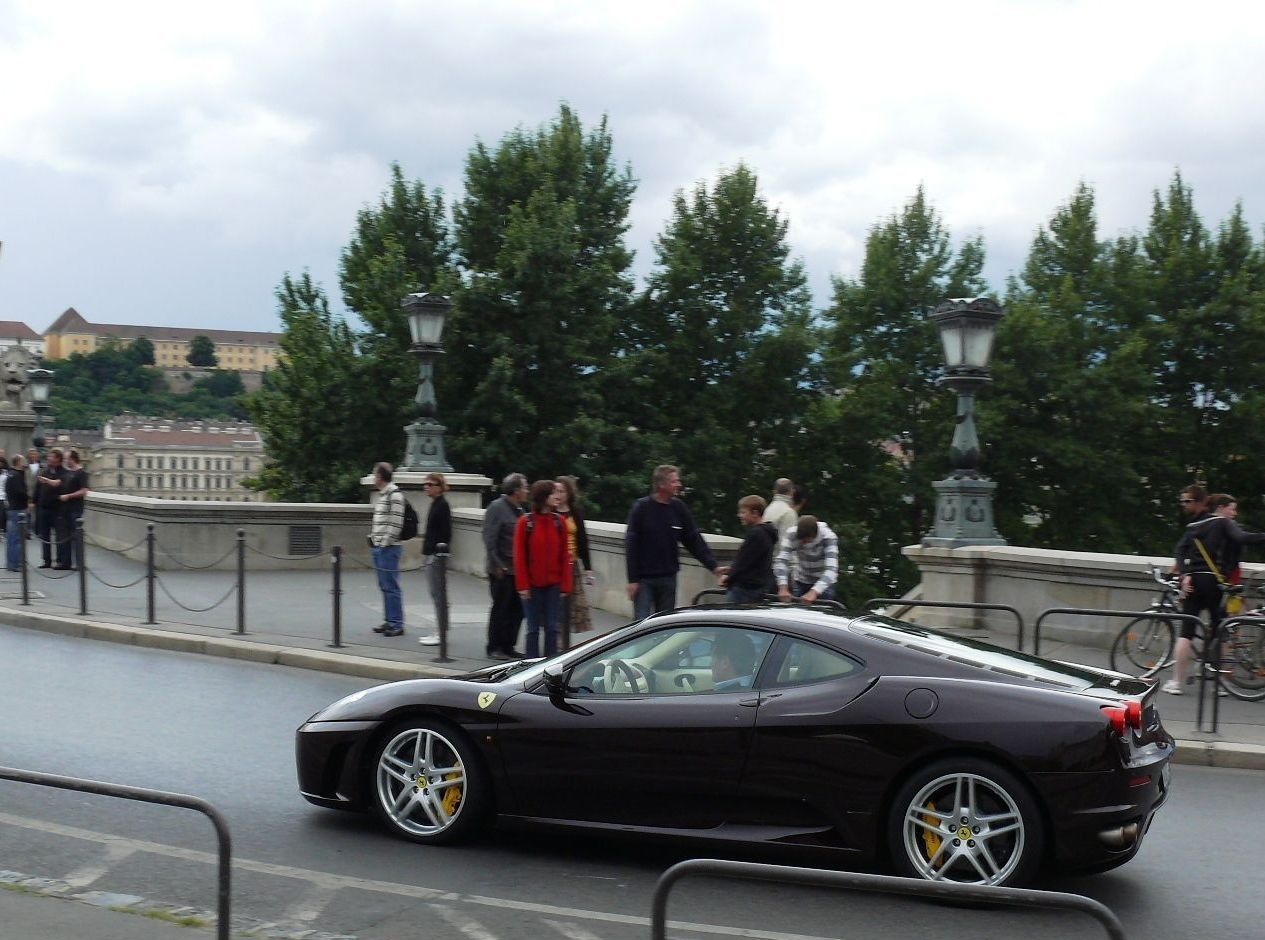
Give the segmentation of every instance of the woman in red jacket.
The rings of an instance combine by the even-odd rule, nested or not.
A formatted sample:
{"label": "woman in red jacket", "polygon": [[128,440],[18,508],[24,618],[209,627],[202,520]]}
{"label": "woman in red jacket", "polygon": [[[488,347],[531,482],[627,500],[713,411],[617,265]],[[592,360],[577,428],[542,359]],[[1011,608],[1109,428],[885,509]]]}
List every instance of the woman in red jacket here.
{"label": "woman in red jacket", "polygon": [[519,518],[515,533],[513,552],[516,582],[526,610],[527,632],[525,653],[528,659],[540,656],[539,631],[545,631],[545,656],[554,656],[558,651],[558,634],[562,613],[562,599],[572,591],[572,574],[565,526],[556,511],[557,499],[554,480],[540,480],[533,484],[530,493],[531,511]]}

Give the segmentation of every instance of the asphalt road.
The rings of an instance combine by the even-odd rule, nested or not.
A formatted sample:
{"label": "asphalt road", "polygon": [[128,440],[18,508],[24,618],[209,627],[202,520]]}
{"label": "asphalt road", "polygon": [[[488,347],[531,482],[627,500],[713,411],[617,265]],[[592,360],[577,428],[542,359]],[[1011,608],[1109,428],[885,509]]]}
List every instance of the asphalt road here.
{"label": "asphalt road", "polygon": [[[623,938],[646,937],[654,881],[666,866],[697,853],[689,847],[632,844],[605,836],[496,831],[475,845],[432,850],[392,839],[367,818],[316,809],[298,797],[293,771],[293,730],[322,704],[368,684],[362,680],[48,635],[0,626],[0,764],[191,793],[212,801],[227,817],[234,836],[234,913],[288,929],[365,938]],[[1265,887],[1254,869],[1265,826],[1260,810],[1261,773],[1176,766],[1173,798],[1155,824],[1139,857],[1120,870],[1095,877],[1049,880],[1037,886],[1086,894],[1112,907],[1132,937],[1257,936]],[[209,822],[188,811],[0,782],[0,869],[60,879],[78,887],[214,909],[214,844]],[[691,879],[673,893],[670,935],[807,938],[1024,936],[1028,938],[1096,936],[1093,923],[1070,915],[956,908],[903,899],[779,886]],[[727,856],[787,863],[769,855]]]}

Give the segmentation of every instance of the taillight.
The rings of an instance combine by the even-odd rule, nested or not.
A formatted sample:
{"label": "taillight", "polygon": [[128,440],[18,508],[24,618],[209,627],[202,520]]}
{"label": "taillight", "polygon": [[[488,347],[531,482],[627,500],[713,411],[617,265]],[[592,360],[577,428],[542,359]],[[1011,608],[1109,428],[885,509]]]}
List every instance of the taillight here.
{"label": "taillight", "polygon": [[1140,701],[1132,700],[1116,705],[1107,705],[1101,706],[1101,710],[1106,714],[1113,730],[1116,734],[1123,737],[1129,728],[1140,729],[1142,722],[1142,705]]}

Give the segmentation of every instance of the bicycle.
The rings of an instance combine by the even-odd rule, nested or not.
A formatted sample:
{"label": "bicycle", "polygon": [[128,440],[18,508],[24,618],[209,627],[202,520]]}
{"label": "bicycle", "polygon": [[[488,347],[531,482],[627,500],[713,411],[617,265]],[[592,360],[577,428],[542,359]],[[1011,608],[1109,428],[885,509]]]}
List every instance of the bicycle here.
{"label": "bicycle", "polygon": [[[1173,664],[1175,644],[1178,633],[1177,622],[1163,615],[1180,613],[1180,580],[1178,576],[1166,577],[1160,568],[1150,566],[1151,577],[1161,589],[1161,595],[1152,601],[1145,614],[1127,623],[1115,638],[1110,655],[1112,670],[1149,679]],[[1221,628],[1221,647],[1218,665],[1206,664],[1205,669],[1229,695],[1245,701],[1265,700],[1265,603],[1255,609],[1239,615],[1251,620],[1233,620]],[[1192,641],[1192,656],[1195,662],[1202,662],[1202,637],[1196,636]],[[1227,593],[1242,593],[1242,586],[1237,585],[1226,588]]]}
{"label": "bicycle", "polygon": [[1160,567],[1150,566],[1150,574],[1161,590],[1160,596],[1153,599],[1145,614],[1127,623],[1116,636],[1110,651],[1110,665],[1112,670],[1143,678],[1151,678],[1163,669],[1172,665],[1177,634],[1176,622],[1163,615],[1180,613],[1180,580],[1177,576],[1165,577]]}

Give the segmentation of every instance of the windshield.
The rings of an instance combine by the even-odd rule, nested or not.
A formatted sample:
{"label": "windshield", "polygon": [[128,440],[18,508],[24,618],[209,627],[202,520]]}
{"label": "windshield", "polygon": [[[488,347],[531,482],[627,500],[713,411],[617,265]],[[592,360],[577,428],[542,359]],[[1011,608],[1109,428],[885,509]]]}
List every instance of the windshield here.
{"label": "windshield", "polygon": [[951,661],[974,666],[1003,674],[1032,679],[1061,687],[1081,690],[1092,687],[1102,676],[1078,667],[1008,650],[982,641],[952,635],[928,628],[877,615],[872,615],[854,621],[850,627],[854,632]]}

